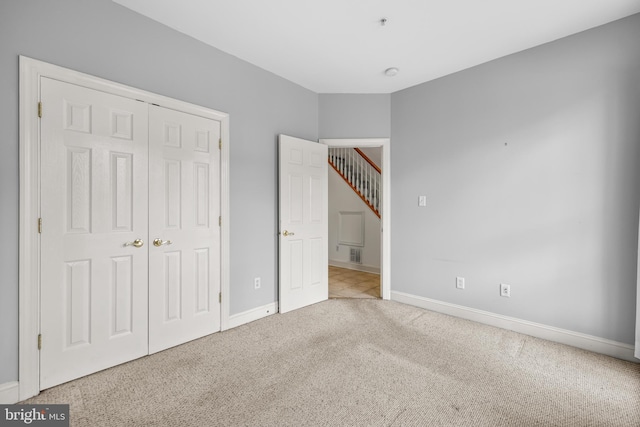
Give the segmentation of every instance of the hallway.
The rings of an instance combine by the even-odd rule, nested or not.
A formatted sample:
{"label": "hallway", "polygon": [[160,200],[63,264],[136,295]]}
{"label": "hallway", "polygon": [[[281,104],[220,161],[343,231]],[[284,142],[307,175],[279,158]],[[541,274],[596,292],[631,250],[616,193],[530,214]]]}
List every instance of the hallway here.
{"label": "hallway", "polygon": [[329,266],[329,298],[380,298],[380,276],[377,274],[358,271],[333,266]]}

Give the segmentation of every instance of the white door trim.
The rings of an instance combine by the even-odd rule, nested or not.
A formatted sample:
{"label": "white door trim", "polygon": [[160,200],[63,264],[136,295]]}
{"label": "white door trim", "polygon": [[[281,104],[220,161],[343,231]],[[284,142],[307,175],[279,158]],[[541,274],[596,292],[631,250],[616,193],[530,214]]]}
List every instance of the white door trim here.
{"label": "white door trim", "polygon": [[229,201],[229,118],[228,114],[131,87],[54,65],[20,55],[20,147],[20,173],[19,275],[19,397],[22,401],[39,393],[39,357],[37,345],[39,330],[39,249],[38,221],[40,209],[40,192],[39,159],[40,126],[37,112],[40,95],[40,77],[46,77],[121,96],[216,120],[221,122],[221,215],[222,219],[221,238],[221,291],[223,295],[221,309],[221,330],[229,329],[229,232],[230,228]]}
{"label": "white door trim", "polygon": [[383,188],[382,195],[382,210],[381,219],[383,232],[381,234],[381,256],[382,260],[381,271],[381,295],[384,300],[389,300],[391,297],[391,288],[390,284],[391,270],[391,248],[390,244],[391,230],[391,191],[390,178],[391,174],[390,167],[390,138],[358,138],[354,139],[320,139],[319,142],[332,147],[382,147],[382,184]]}

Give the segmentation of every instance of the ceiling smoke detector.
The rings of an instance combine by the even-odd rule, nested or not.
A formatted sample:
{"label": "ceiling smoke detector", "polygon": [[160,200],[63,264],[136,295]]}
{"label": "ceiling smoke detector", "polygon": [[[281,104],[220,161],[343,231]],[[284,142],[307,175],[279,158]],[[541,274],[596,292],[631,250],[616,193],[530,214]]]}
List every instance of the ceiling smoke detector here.
{"label": "ceiling smoke detector", "polygon": [[390,68],[386,69],[384,73],[387,76],[391,77],[397,75],[400,69],[393,67]]}

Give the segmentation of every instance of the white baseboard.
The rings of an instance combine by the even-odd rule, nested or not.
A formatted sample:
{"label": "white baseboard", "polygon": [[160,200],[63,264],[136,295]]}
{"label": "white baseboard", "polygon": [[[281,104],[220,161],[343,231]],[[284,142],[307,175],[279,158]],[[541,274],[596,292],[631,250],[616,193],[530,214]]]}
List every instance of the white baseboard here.
{"label": "white baseboard", "polygon": [[380,267],[371,266],[359,264],[334,260],[329,260],[329,265],[332,266],[348,269],[359,271],[372,273],[376,274],[380,274]]}
{"label": "white baseboard", "polygon": [[16,404],[19,400],[19,383],[16,381],[10,382],[0,384],[0,404]]}
{"label": "white baseboard", "polygon": [[559,343],[564,344],[602,354],[629,361],[640,363],[638,359],[634,358],[634,346],[628,344],[580,333],[506,316],[422,297],[400,292],[391,291],[391,300],[437,312],[501,328]]}
{"label": "white baseboard", "polygon": [[274,302],[269,304],[259,307],[240,313],[233,315],[229,316],[228,329],[230,329],[260,319],[278,312],[278,303]]}

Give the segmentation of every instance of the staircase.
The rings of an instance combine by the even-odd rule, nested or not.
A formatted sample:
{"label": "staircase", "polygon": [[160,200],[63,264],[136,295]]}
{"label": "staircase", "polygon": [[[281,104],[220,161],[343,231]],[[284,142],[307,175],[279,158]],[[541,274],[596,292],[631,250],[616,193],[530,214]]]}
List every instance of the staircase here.
{"label": "staircase", "polygon": [[356,148],[329,147],[328,158],[328,162],[333,168],[359,196],[376,215],[380,218],[381,214],[381,171],[379,167],[365,155],[362,151]]}

